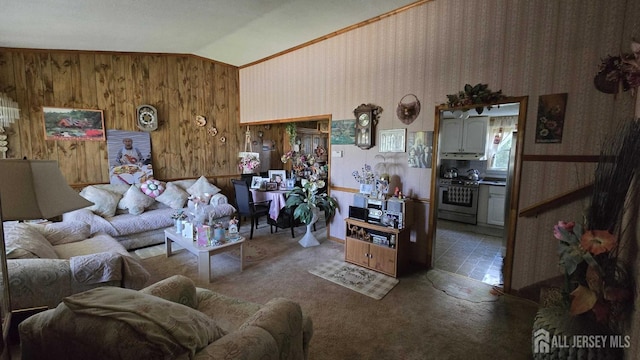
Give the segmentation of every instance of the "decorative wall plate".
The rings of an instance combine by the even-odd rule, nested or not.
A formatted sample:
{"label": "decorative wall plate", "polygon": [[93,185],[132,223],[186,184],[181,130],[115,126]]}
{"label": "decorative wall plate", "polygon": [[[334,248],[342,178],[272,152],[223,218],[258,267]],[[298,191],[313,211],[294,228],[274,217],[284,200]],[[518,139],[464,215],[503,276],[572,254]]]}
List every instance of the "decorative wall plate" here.
{"label": "decorative wall plate", "polygon": [[138,128],[144,131],[150,132],[151,131],[157,130],[158,125],[157,112],[156,108],[150,105],[141,105],[137,107],[137,124]]}
{"label": "decorative wall plate", "polygon": [[195,121],[196,126],[202,127],[206,125],[207,121],[205,117],[201,115],[197,115]]}
{"label": "decorative wall plate", "polygon": [[221,136],[220,138],[220,142],[224,143],[226,142],[226,138],[225,136]]}
{"label": "decorative wall plate", "polygon": [[207,131],[208,131],[209,135],[212,136],[216,136],[218,133],[218,131],[216,127],[212,126],[210,126]]}

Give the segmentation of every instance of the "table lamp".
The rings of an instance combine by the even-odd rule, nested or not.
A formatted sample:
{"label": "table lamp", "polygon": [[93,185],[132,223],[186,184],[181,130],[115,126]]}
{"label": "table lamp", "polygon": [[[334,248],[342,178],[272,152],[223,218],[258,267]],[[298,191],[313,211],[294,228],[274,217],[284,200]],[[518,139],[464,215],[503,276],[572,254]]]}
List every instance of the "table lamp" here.
{"label": "table lamp", "polygon": [[7,351],[7,338],[11,317],[11,306],[4,234],[3,221],[47,219],[61,215],[66,212],[93,205],[92,203],[82,197],[68,185],[58,166],[57,161],[49,160],[34,160],[0,159],[0,255],[2,278],[4,284],[0,306],[2,322],[2,352]]}

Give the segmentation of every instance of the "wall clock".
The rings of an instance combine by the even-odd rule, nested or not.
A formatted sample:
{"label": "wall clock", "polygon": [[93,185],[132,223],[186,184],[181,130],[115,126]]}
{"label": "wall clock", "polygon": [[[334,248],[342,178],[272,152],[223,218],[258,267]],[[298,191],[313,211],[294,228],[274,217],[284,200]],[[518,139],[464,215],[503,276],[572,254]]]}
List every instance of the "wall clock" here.
{"label": "wall clock", "polygon": [[137,120],[138,128],[144,131],[150,132],[151,131],[157,130],[158,125],[157,112],[156,108],[150,105],[141,105],[137,107]]}
{"label": "wall clock", "polygon": [[375,126],[377,123],[378,115],[382,110],[381,108],[372,104],[362,104],[353,111],[356,118],[356,132],[355,145],[363,149],[369,149],[375,145]]}

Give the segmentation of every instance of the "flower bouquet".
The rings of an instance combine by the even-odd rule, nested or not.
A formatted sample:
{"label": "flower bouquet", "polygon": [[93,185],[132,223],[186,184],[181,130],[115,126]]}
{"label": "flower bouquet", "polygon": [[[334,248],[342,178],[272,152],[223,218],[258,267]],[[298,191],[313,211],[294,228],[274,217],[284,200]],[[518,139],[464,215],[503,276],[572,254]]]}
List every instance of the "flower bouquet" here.
{"label": "flower bouquet", "polygon": [[239,170],[243,173],[254,173],[255,171],[260,165],[259,155],[256,153],[245,152],[241,153],[239,165],[238,164]]}
{"label": "flower bouquet", "polygon": [[559,240],[559,251],[560,263],[565,273],[565,302],[572,316],[591,316],[595,323],[604,325],[614,333],[620,333],[625,325],[625,321],[633,308],[634,286],[631,276],[632,249],[625,247],[626,243],[636,238],[631,232],[635,226],[634,220],[627,214],[637,213],[640,206],[635,190],[640,183],[640,124],[632,120],[604,144],[596,170],[593,188],[593,193],[583,224],[560,221],[554,228],[554,237]]}

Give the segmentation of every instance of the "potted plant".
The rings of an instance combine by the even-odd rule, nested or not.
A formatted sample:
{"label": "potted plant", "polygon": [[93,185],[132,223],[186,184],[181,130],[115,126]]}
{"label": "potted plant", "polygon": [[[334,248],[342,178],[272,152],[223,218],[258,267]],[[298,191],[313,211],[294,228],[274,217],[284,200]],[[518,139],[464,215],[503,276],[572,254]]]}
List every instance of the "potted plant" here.
{"label": "potted plant", "polygon": [[338,205],[337,201],[326,193],[318,193],[319,189],[325,188],[325,181],[312,176],[310,179],[302,179],[301,182],[302,187],[296,187],[287,194],[286,207],[293,210],[293,217],[307,226],[307,234],[298,242],[305,247],[318,245],[320,244],[311,232],[311,228],[318,218],[318,210],[324,211],[326,221],[328,222],[335,214]]}

